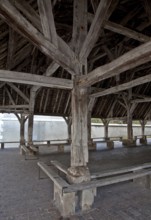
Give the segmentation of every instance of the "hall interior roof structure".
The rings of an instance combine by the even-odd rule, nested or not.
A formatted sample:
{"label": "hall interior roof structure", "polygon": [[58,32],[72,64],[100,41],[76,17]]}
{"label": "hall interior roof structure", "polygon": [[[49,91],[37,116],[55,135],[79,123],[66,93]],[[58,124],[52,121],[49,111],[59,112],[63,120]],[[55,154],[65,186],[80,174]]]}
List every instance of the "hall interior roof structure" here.
{"label": "hall interior roof structure", "polygon": [[[49,9],[44,13],[42,3],[38,4],[36,0],[17,0],[13,1],[7,0],[0,0],[0,112],[25,113],[29,113],[32,103],[32,91],[36,91],[36,96],[34,110],[34,114],[45,115],[66,116],[70,116],[71,112],[71,90],[73,85],[72,80],[78,68],[81,63],[87,62],[87,74],[79,76],[78,85],[89,87],[89,106],[92,111],[92,117],[105,118],[124,118],[127,114],[126,108],[127,100],[131,103],[133,112],[133,119],[151,119],[151,76],[150,72],[151,68],[151,5],[149,0],[108,0],[104,1],[92,0],[88,0],[87,12],[82,13],[83,8],[81,0],[76,4],[81,4],[81,12],[77,15],[73,13],[75,7],[77,7],[73,0],[52,0],[53,19],[49,13]],[[84,40],[83,45],[79,46],[81,40],[77,38],[76,33],[84,28],[77,18],[84,16],[84,22],[87,22],[87,36]],[[51,28],[47,26],[47,19],[51,20]],[[80,56],[75,54],[80,47]],[[49,35],[53,31],[52,37],[50,40]],[[106,16],[106,9],[109,8]],[[39,16],[43,13],[46,16]],[[87,59],[83,58],[86,54]],[[82,33],[80,37],[82,39]]]}

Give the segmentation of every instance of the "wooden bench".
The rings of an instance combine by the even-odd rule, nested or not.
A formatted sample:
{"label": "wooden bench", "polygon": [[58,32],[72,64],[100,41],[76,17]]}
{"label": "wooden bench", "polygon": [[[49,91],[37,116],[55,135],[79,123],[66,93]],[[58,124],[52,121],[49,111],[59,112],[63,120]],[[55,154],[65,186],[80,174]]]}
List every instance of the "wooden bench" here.
{"label": "wooden bench", "polygon": [[1,149],[4,149],[5,148],[5,144],[9,144],[20,143],[19,141],[2,141],[0,142],[1,146]]}
{"label": "wooden bench", "polygon": [[117,137],[109,137],[107,138],[103,137],[97,138],[93,138],[93,144],[94,142],[96,146],[97,143],[103,143],[103,142],[107,143],[107,148],[110,149],[114,149],[114,142],[117,141],[122,141],[123,139],[123,137],[121,136]]}
{"label": "wooden bench", "polygon": [[36,152],[30,147],[28,147],[24,145],[21,145],[20,148],[20,153],[25,156],[25,160],[31,160],[38,159],[38,155],[37,157],[34,152]]}
{"label": "wooden bench", "polygon": [[139,138],[140,144],[145,144],[146,146],[147,142],[147,136],[145,135],[136,135],[138,136],[134,136],[136,142]]}
{"label": "wooden bench", "polygon": [[[60,139],[58,140],[47,140],[43,141],[41,140],[37,141],[33,141],[34,144],[32,145],[35,147],[44,147],[45,146],[50,147],[57,146],[58,148],[58,152],[64,152],[64,148],[66,144],[67,146],[69,143],[68,139],[61,139],[63,140]],[[46,142],[46,144],[44,143],[37,144],[37,142]]]}
{"label": "wooden bench", "polygon": [[[54,200],[57,207],[60,211],[63,216],[67,216],[75,213],[77,208],[80,203],[80,210],[83,211],[90,209],[94,201],[94,197],[96,196],[96,188],[123,182],[137,179],[137,183],[145,184],[143,185],[150,189],[151,185],[151,163],[144,164],[140,165],[123,168],[106,172],[95,173],[91,175],[91,181],[78,184],[69,184],[65,179],[61,178],[57,172],[55,171],[53,167],[48,166],[42,162],[38,162],[39,168],[53,181],[54,185]],[[51,164],[57,169],[67,175],[67,168],[60,163],[56,161],[52,161]],[[78,200],[78,204],[76,203]]]}

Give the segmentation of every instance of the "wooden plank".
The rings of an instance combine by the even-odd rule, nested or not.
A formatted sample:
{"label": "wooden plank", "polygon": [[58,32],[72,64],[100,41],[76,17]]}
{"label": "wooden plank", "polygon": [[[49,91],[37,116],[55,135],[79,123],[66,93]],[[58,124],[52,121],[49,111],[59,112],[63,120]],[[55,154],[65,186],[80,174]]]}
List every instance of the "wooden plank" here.
{"label": "wooden plank", "polygon": [[30,149],[35,152],[38,153],[38,147],[33,146],[29,146],[29,150]]}
{"label": "wooden plank", "polygon": [[98,7],[95,15],[93,20],[89,31],[81,49],[80,54],[79,56],[81,61],[84,61],[88,56],[97,40],[100,33],[100,31],[102,27],[103,23],[107,16],[108,10],[112,1],[113,0],[101,0]]}
{"label": "wooden plank", "polygon": [[30,154],[30,150],[24,145],[21,145],[21,149],[25,152],[29,154]]}
{"label": "wooden plank", "polygon": [[57,48],[58,46],[57,35],[55,26],[53,13],[52,10],[51,0],[42,0],[44,1],[38,0],[38,5],[41,21],[43,32],[45,37],[49,39]]}
{"label": "wooden plank", "polygon": [[14,71],[0,70],[0,81],[12,82],[24,84],[35,85],[47,87],[54,88],[68,89],[72,89],[73,85],[73,84],[72,80],[56,78],[54,77],[41,76],[27,73],[19,72]]}
{"label": "wooden plank", "polygon": [[13,90],[17,92],[20,96],[21,97],[28,103],[29,103],[29,98],[16,86],[12,83],[7,83]]}
{"label": "wooden plank", "polygon": [[143,99],[137,99],[131,100],[131,103],[140,103],[151,102],[151,98],[145,98]]}
{"label": "wooden plank", "polygon": [[151,174],[151,168],[150,170],[146,170],[142,171],[136,173],[126,174],[119,176],[104,178],[106,179],[96,180],[79,184],[75,184],[71,185],[66,188],[63,189],[63,192],[66,193],[74,192],[82,190],[91,189],[89,188],[94,188],[98,187],[105,186],[113,184],[127,181],[142,177],[146,176]]}
{"label": "wooden plank", "polygon": [[20,109],[24,108],[29,109],[29,105],[7,105],[3,106],[0,106],[1,111],[3,109],[19,109],[20,107]]}
{"label": "wooden plank", "polygon": [[151,163],[145,163],[145,164],[134,166],[121,168],[116,170],[115,169],[113,170],[106,171],[94,173],[91,175],[91,179],[102,178],[116,175],[123,174],[136,171],[140,171],[139,170],[151,168]]}
{"label": "wooden plank", "polygon": [[70,53],[71,51],[70,58],[67,54],[67,51],[69,51],[69,47],[60,39],[60,46],[61,50],[56,48],[53,44],[42,35],[25,17],[11,4],[9,0],[0,0],[0,12],[4,18],[6,22],[10,25],[17,31],[32,42],[35,45],[47,56],[54,60],[60,65],[64,68],[70,73],[72,74],[76,74],[77,68],[79,62],[78,61],[70,49]]}
{"label": "wooden plank", "polygon": [[125,36],[136,40],[142,42],[147,42],[151,40],[151,37],[145,35],[130,29],[122,26],[123,25],[117,24],[115,23],[110,21],[106,21],[104,25],[105,30],[106,29],[114,32]]}
{"label": "wooden plank", "polygon": [[151,74],[141,77],[138,78],[129,82],[121,84],[122,85],[118,85],[110,88],[103,91],[102,91],[95,93],[91,94],[90,97],[99,97],[112,94],[117,93],[121,91],[129,89],[142,84],[147,83],[151,81]]}
{"label": "wooden plank", "polygon": [[55,183],[53,184],[56,184],[59,188],[64,189],[62,188],[66,187],[70,185],[60,177],[51,167],[46,165],[46,164],[42,162],[38,162],[37,164],[42,171]]}
{"label": "wooden plank", "polygon": [[60,161],[52,160],[51,159],[51,164],[55,166],[57,169],[61,171],[67,175],[67,167],[59,162]]}
{"label": "wooden plank", "polygon": [[85,76],[81,76],[79,82],[79,86],[89,86],[95,83],[103,80],[117,75],[125,71],[129,70],[142,64],[146,63],[150,61],[151,49],[151,41],[147,42],[142,45],[135,48],[121,56],[113,61],[109,63],[99,67],[90,72],[89,74]]}

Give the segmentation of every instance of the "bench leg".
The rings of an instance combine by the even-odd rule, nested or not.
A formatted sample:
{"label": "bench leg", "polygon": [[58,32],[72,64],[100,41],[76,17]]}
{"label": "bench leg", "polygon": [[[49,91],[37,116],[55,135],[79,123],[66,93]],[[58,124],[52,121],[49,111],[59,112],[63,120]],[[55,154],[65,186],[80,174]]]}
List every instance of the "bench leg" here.
{"label": "bench leg", "polygon": [[146,178],[146,186],[144,186],[148,189],[151,189],[151,175],[147,175]]}
{"label": "bench leg", "polygon": [[21,155],[25,155],[25,153],[23,149],[22,148],[21,146],[20,148],[20,153]]}
{"label": "bench leg", "polygon": [[81,211],[86,211],[91,209],[94,203],[94,199],[96,195],[96,188],[92,189],[89,189],[81,191],[81,197],[80,195],[81,200],[81,204],[80,205]]}
{"label": "bench leg", "polygon": [[[139,178],[134,179],[133,182],[148,189],[151,189],[151,175],[147,175]],[[134,171],[134,173],[140,172],[138,171]]]}
{"label": "bench leg", "polygon": [[96,150],[96,143],[92,141],[94,140],[92,139],[88,141],[88,149],[91,150]]}
{"label": "bench leg", "polygon": [[4,143],[1,143],[1,149],[4,149]]}
{"label": "bench leg", "polygon": [[64,145],[58,145],[58,152],[62,153],[63,151],[64,153]]}
{"label": "bench leg", "polygon": [[63,190],[58,187],[58,186],[54,184],[54,202],[56,206],[60,212],[63,217],[65,217],[75,214],[76,204],[76,199],[75,192],[69,193],[64,193],[61,191]]}
{"label": "bench leg", "polygon": [[107,148],[110,149],[114,149],[114,142],[112,141],[107,141]]}
{"label": "bench leg", "polygon": [[54,183],[54,202],[56,206],[60,212],[63,217],[66,217],[74,214],[77,212],[82,211],[86,211],[91,209],[94,203],[94,199],[96,195],[96,188],[92,189],[84,190],[76,192],[67,193],[63,193],[61,189],[56,185]]}

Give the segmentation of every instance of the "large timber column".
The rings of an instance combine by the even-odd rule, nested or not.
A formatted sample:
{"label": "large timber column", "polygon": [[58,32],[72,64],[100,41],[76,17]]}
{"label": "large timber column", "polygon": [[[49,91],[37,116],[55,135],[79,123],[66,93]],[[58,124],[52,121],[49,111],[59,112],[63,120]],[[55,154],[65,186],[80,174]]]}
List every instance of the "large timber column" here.
{"label": "large timber column", "polygon": [[88,129],[88,145],[91,149],[92,144],[91,133],[91,113],[92,112],[88,111],[88,122],[87,120],[88,125],[87,123]]}
{"label": "large timber column", "polygon": [[[97,149],[96,148],[96,144],[94,144],[91,135],[92,137],[91,132],[92,134],[91,123],[91,117],[93,108],[95,104],[96,100],[95,98],[90,98],[88,106],[88,144],[89,148]],[[91,89],[89,89],[89,94],[91,91]]]}
{"label": "large timber column", "polygon": [[76,183],[85,181],[90,180],[90,175],[89,170],[87,166],[88,160],[88,130],[87,126],[88,116],[88,93],[86,88],[80,88],[78,87],[76,77],[74,79],[74,86],[72,92],[72,134],[71,155],[71,166],[68,170],[68,174],[67,176],[70,182]]}

